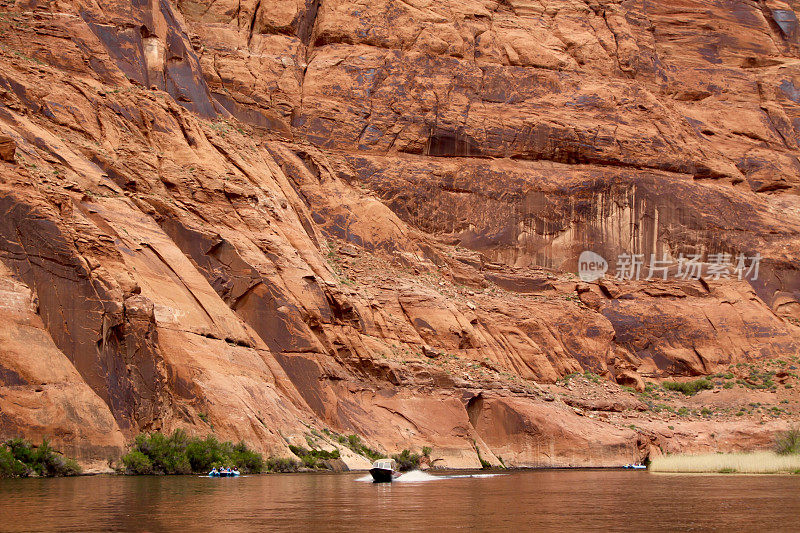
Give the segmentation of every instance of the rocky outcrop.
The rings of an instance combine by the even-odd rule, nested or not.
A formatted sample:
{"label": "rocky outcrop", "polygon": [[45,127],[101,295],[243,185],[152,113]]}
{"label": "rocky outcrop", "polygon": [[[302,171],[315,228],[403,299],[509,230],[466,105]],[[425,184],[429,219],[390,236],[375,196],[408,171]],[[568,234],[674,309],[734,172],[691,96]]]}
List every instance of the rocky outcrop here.
{"label": "rocky outcrop", "polygon": [[15,158],[16,144],[12,138],[8,136],[0,136],[0,158],[4,161],[10,162],[14,162]]}
{"label": "rocky outcrop", "polygon": [[55,344],[38,313],[40,301],[30,288],[14,278],[4,266],[0,268],[0,314],[3,326],[0,336],[0,397],[3,401],[0,416],[0,432],[7,437],[23,430],[26,437],[39,441],[48,436],[54,446],[82,461],[95,463],[107,468],[104,461],[115,459],[124,443],[124,437],[106,402],[89,386],[70,360]]}
{"label": "rocky outcrop", "polygon": [[489,396],[479,398],[470,405],[470,417],[476,429],[493,451],[511,465],[532,467],[549,466],[615,466],[626,457],[638,457],[636,433],[628,428],[613,428],[600,422],[582,417],[569,408],[560,408],[551,404],[538,404],[518,398],[505,398]]}
{"label": "rocky outcrop", "polygon": [[[113,460],[137,432],[180,428],[247,442],[268,454],[288,455],[288,444],[341,446],[332,434],[357,434],[382,453],[431,446],[434,466],[477,467],[483,463],[532,466],[624,464],[658,451],[688,449],[703,420],[669,421],[685,428],[655,436],[663,422],[647,398],[634,399],[614,382],[646,392],[648,382],[716,373],[800,356],[800,313],[797,95],[798,43],[792,4],[685,2],[678,7],[627,2],[497,2],[199,1],[104,2],[7,0],[0,24],[0,251],[1,311],[9,324],[0,337],[0,436],[50,437],[84,462]],[[681,253],[761,255],[758,279],[610,280],[622,252],[678,258]],[[610,260],[609,278],[588,283],[576,279],[578,255],[589,248]],[[763,446],[767,435],[750,414],[737,421],[730,412],[730,441]],[[573,390],[562,378],[579,374],[603,394]]]}

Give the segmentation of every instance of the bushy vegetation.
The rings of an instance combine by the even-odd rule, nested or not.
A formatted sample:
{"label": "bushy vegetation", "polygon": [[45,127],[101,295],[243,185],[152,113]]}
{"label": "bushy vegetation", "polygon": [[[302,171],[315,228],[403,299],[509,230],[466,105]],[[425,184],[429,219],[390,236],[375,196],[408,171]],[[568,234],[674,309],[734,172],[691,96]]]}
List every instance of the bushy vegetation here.
{"label": "bushy vegetation", "polygon": [[29,475],[30,469],[23,463],[15,458],[12,452],[4,445],[0,447],[0,478],[12,478],[25,477]]}
{"label": "bushy vegetation", "polygon": [[269,472],[286,473],[297,472],[300,467],[300,462],[290,458],[268,457],[265,462],[265,470]]}
{"label": "bushy vegetation", "polygon": [[367,446],[363,443],[358,435],[350,435],[346,436],[337,434],[328,430],[323,430],[325,434],[332,438],[334,438],[341,444],[347,447],[354,452],[369,458],[372,462],[385,457],[385,455]]}
{"label": "bushy vegetation", "polygon": [[566,386],[573,378],[582,377],[589,381],[599,384],[602,380],[602,378],[596,374],[588,370],[582,373],[580,372],[573,372],[561,378],[561,379],[557,381],[561,384]]}
{"label": "bushy vegetation", "polygon": [[146,475],[155,473],[152,462],[148,455],[145,454],[138,450],[133,450],[121,458],[124,466],[124,471],[126,474],[137,475]]}
{"label": "bushy vegetation", "polygon": [[666,381],[661,384],[665,389],[680,392],[685,395],[690,396],[695,394],[701,390],[713,389],[714,387],[712,382],[706,378],[701,378],[696,380],[687,382],[680,382]]}
{"label": "bushy vegetation", "polygon": [[401,453],[390,456],[396,461],[398,470],[402,472],[413,470],[419,467],[421,456],[416,453],[412,453],[409,449],[404,449]]}
{"label": "bushy vegetation", "polygon": [[81,470],[78,464],[72,459],[66,458],[51,447],[45,438],[40,446],[35,446],[26,440],[17,438],[8,440],[0,445],[0,477],[26,477],[33,475],[48,477],[58,477],[79,475]]}
{"label": "bushy vegetation", "polygon": [[183,430],[177,430],[170,435],[165,435],[160,433],[144,434],[137,436],[131,451],[122,458],[125,474],[178,474],[205,473],[216,467],[237,466],[242,473],[257,473],[265,470],[265,462],[260,454],[248,448],[245,443],[222,442],[212,435],[205,438],[189,437]]}
{"label": "bushy vegetation", "polygon": [[780,455],[800,455],[800,428],[795,427],[790,429],[782,435],[776,440],[775,451]]}
{"label": "bushy vegetation", "polygon": [[476,448],[478,459],[481,465],[482,469],[487,469],[492,468],[492,465],[481,456],[479,449]]}
{"label": "bushy vegetation", "polygon": [[135,474],[188,474],[192,472],[192,468],[187,456],[186,450],[189,439],[184,431],[178,430],[169,436],[157,432],[150,434],[141,434],[137,436],[131,452],[122,457],[126,473]]}
{"label": "bushy vegetation", "polygon": [[302,462],[305,467],[315,469],[321,469],[330,468],[326,461],[338,459],[340,458],[340,453],[338,449],[331,452],[324,450],[309,449],[299,446],[290,445],[289,448]]}

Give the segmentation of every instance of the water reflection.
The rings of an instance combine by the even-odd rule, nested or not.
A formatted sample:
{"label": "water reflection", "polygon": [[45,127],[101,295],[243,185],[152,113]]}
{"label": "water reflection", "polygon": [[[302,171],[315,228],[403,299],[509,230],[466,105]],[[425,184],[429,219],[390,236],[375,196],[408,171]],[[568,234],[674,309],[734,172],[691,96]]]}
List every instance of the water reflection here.
{"label": "water reflection", "polygon": [[277,475],[214,479],[195,477],[105,477],[0,481],[0,530],[7,531],[243,531],[266,530],[301,531],[372,531],[491,530],[548,531],[579,530],[615,531],[762,530],[793,530],[800,515],[800,476],[734,476],[666,475],[621,471],[532,471],[492,477],[464,477],[378,485],[356,481],[364,474],[333,475],[317,474]]}

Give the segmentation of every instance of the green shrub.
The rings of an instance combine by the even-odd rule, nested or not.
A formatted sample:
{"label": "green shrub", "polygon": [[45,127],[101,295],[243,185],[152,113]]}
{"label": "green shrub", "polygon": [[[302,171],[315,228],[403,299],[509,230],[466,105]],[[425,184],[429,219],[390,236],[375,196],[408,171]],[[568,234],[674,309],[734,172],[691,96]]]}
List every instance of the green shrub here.
{"label": "green shrub", "polygon": [[122,457],[122,461],[125,468],[125,472],[129,474],[144,475],[153,474],[154,472],[152,463],[147,455],[138,450],[133,450]]}
{"label": "green shrub", "polygon": [[[29,442],[20,438],[13,438],[5,442],[5,446],[9,449],[15,459],[27,465],[32,465],[35,460],[35,454],[33,445]],[[46,439],[43,444],[47,443]]]}
{"label": "green shrub", "polygon": [[290,445],[289,448],[303,463],[308,468],[314,469],[318,468],[322,469],[329,468],[325,461],[341,458],[339,450],[334,450],[332,453],[324,450],[310,450],[300,446]]}
{"label": "green shrub", "polygon": [[595,374],[590,371],[586,371],[583,375],[585,379],[586,379],[599,384],[601,381],[601,377]]}
{"label": "green shrub", "polygon": [[187,443],[186,450],[186,454],[190,467],[193,472],[206,472],[216,467],[226,467],[230,466],[230,451],[212,435],[208,435],[205,439],[193,439]]}
{"label": "green shrub", "polygon": [[245,443],[241,442],[235,445],[230,442],[221,442],[212,434],[203,439],[191,439],[187,444],[186,453],[193,472],[203,472],[208,471],[216,467],[237,466],[240,471],[247,473],[257,473],[264,470],[264,460],[260,454],[249,449]]}
{"label": "green shrub", "polygon": [[421,457],[419,454],[413,453],[409,449],[404,449],[400,454],[396,454],[391,456],[397,463],[398,470],[402,472],[415,469],[419,467]]}
{"label": "green shrub", "polygon": [[263,457],[259,453],[249,449],[243,441],[233,446],[230,456],[233,463],[235,465],[243,472],[248,473],[256,473],[264,471],[264,462]]}
{"label": "green shrub", "polygon": [[579,372],[573,372],[561,378],[557,383],[560,382],[564,385],[567,385],[571,379],[581,375]]}
{"label": "green shrub", "polygon": [[0,446],[0,478],[10,478],[27,477],[31,472],[30,468],[20,461],[16,459],[10,449],[5,446]]}
{"label": "green shrub", "polygon": [[777,438],[775,448],[776,452],[781,455],[800,454],[800,428],[795,427],[788,430],[782,435]]}
{"label": "green shrub", "polygon": [[148,457],[152,464],[153,472],[157,474],[188,474],[192,472],[192,468],[187,456],[188,438],[183,430],[175,430],[172,435],[167,436],[158,432],[146,435],[142,434],[138,435],[135,440],[134,449],[139,451]]}
{"label": "green shrub", "polygon": [[248,448],[244,442],[235,445],[229,441],[221,442],[213,434],[204,438],[188,437],[184,431],[178,429],[168,436],[158,433],[137,435],[131,451],[122,458],[126,474],[176,474],[205,473],[216,467],[237,467],[242,473],[258,473],[264,471],[264,460],[260,454]]}
{"label": "green shrub", "polygon": [[290,472],[297,472],[300,466],[298,462],[289,458],[269,457],[265,463],[265,470],[271,472],[281,472],[285,473]]}
{"label": "green shrub", "polygon": [[702,390],[709,389],[713,389],[713,383],[709,380],[705,378],[702,378],[697,380],[686,382],[678,382],[666,381],[661,384],[665,389],[680,392],[686,396],[693,395]]}
{"label": "green shrub", "polygon": [[422,455],[425,457],[429,458],[432,451],[432,448],[428,446],[424,446],[422,449]]}
{"label": "green shrub", "polygon": [[35,449],[34,454],[34,462],[32,466],[38,475],[48,477],[62,477],[75,476],[80,474],[81,470],[76,461],[64,457],[51,448],[48,441],[44,439],[42,444]]}
{"label": "green shrub", "polygon": [[478,458],[481,465],[482,469],[488,469],[492,467],[491,463],[490,463],[482,458],[480,451],[476,444],[473,442],[474,448],[476,452]]}
{"label": "green shrub", "polygon": [[342,444],[346,446],[354,452],[369,458],[372,462],[385,457],[385,455],[367,446],[363,443],[358,435],[350,435],[346,437],[339,435],[337,440]]}
{"label": "green shrub", "polygon": [[0,477],[26,477],[34,473],[39,476],[48,477],[59,477],[80,475],[81,469],[75,460],[66,458],[52,448],[46,438],[40,446],[34,446],[29,442],[23,439],[16,438],[6,441],[0,448]]}

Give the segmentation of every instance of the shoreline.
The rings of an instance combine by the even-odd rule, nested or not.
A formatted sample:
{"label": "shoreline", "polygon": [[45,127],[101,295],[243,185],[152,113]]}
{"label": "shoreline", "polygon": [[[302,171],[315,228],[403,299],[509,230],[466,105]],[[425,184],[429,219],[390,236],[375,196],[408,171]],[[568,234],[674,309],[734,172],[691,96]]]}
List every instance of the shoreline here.
{"label": "shoreline", "polygon": [[[515,467],[502,469],[455,469],[427,470],[423,472],[436,476],[475,474],[510,474],[530,472],[559,471],[626,471],[657,475],[682,476],[800,476],[800,471],[781,470],[761,472],[754,471],[686,470],[654,470],[650,469],[632,470],[621,467]],[[191,474],[121,474],[106,472],[91,472],[73,476],[30,476],[23,478],[0,478],[0,484],[4,481],[14,481],[14,482],[49,479],[72,479],[101,477],[116,478],[176,478],[180,477],[201,478],[212,478],[201,473]],[[269,472],[246,474],[237,477],[241,478],[282,475],[297,475],[336,476],[366,474],[369,470],[353,470],[342,472],[315,470],[293,472]]]}
{"label": "shoreline", "polygon": [[[419,471],[433,475],[466,474],[508,474],[526,472],[563,471],[618,471],[648,473],[652,474],[693,475],[800,475],[800,470],[750,471],[688,470],[666,470],[649,468],[636,470],[627,469],[622,466],[579,466],[575,467],[561,466],[552,467],[514,467],[481,469],[469,468],[459,469],[457,468],[414,470],[408,472]],[[203,473],[181,474],[129,474],[110,472],[85,472],[76,476],[67,476],[72,478],[93,477],[117,477],[124,478],[147,477],[165,478],[176,477],[209,477]],[[306,469],[294,472],[267,472],[244,474],[237,477],[254,477],[261,476],[309,474],[323,476],[336,476],[352,474],[364,474],[370,471],[357,469],[345,471],[338,471]],[[26,478],[14,478],[17,479],[55,479],[55,477],[39,476],[30,476]],[[731,456],[750,455],[752,454],[713,454],[722,457]],[[676,457],[698,457],[689,455]]]}

